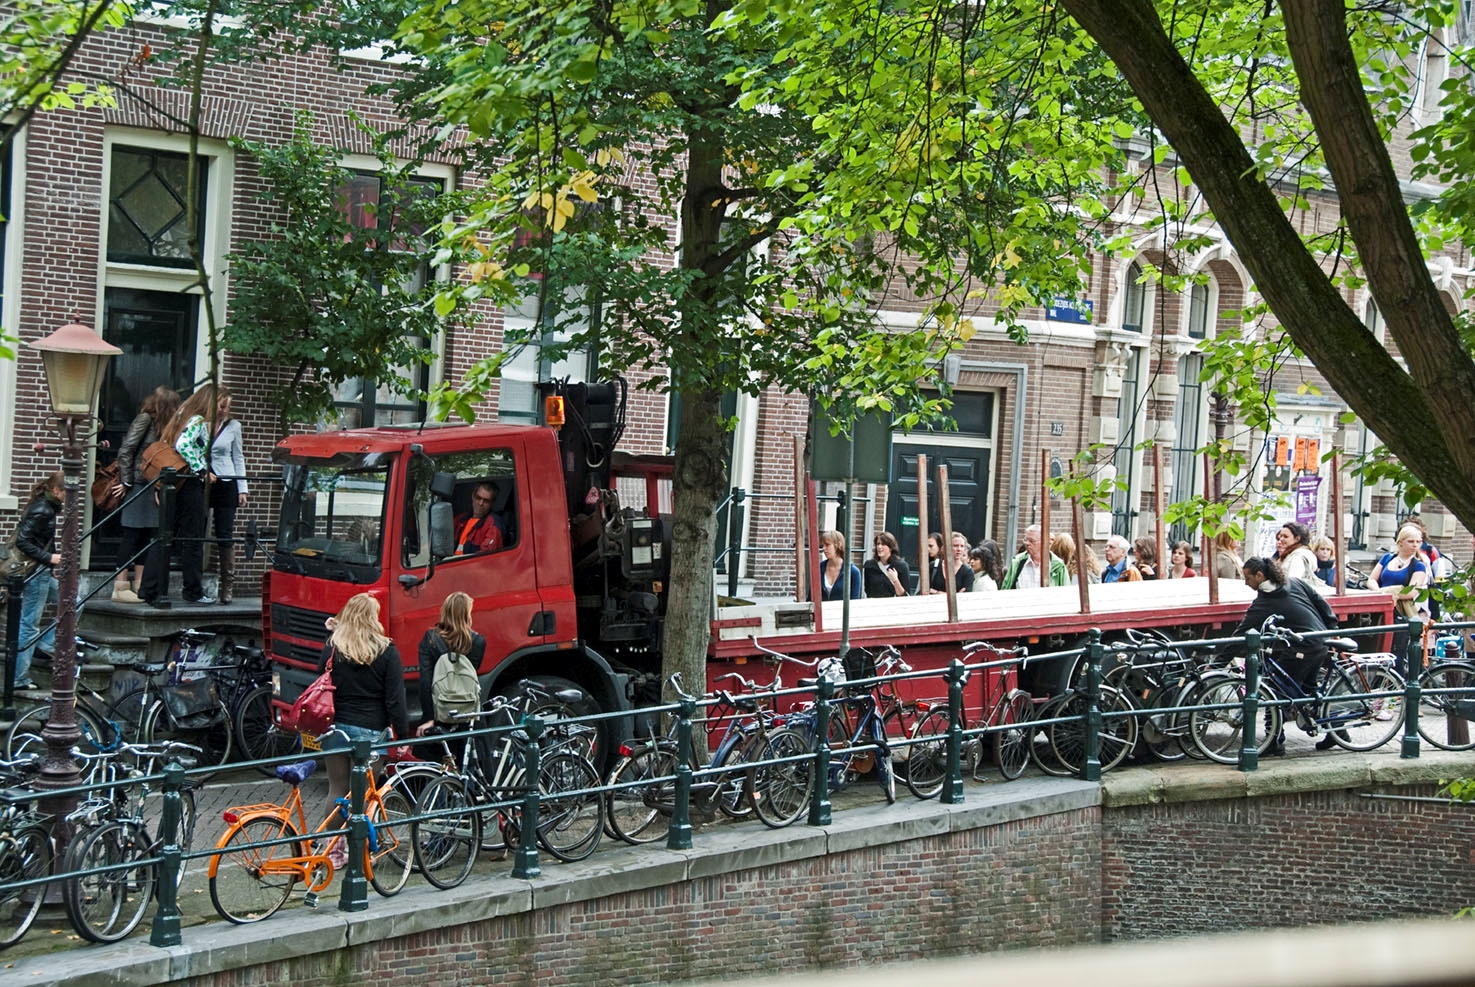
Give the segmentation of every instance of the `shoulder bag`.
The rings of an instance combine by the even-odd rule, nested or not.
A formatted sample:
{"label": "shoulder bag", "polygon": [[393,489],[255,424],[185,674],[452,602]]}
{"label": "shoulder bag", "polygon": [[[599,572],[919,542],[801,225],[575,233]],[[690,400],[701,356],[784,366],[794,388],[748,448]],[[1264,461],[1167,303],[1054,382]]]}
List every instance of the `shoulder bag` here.
{"label": "shoulder bag", "polygon": [[93,503],[98,512],[107,514],[117,509],[123,502],[125,491],[118,489],[120,473],[118,464],[114,462],[97,468],[90,492]]}
{"label": "shoulder bag", "polygon": [[157,481],[164,469],[171,468],[180,474],[186,474],[190,472],[186,461],[177,451],[171,443],[161,439],[149,445],[142,454],[139,469],[146,480],[152,482]]}
{"label": "shoulder bag", "polygon": [[282,717],[282,726],[287,729],[310,734],[321,734],[332,727],[335,713],[334,698],[335,687],[332,682],[332,665],[336,651],[332,651],[329,656],[324,672],[307,687]]}

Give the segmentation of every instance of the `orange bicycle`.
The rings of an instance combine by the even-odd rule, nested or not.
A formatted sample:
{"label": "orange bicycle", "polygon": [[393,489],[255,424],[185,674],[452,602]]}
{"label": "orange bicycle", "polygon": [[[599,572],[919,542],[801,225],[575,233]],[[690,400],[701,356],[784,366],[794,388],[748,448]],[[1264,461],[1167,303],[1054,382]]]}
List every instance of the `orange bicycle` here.
{"label": "orange bicycle", "polygon": [[[291,793],[282,804],[268,803],[231,807],[222,816],[229,825],[207,867],[211,898],[218,913],[228,921],[239,924],[260,921],[274,914],[286,901],[300,880],[306,888],[308,905],[317,905],[317,895],[331,884],[335,870],[328,853],[334,842],[347,836],[317,836],[346,826],[346,798],[332,808],[310,834],[306,827],[299,785],[317,768],[315,760],[276,767],[276,776],[291,786]],[[370,827],[364,858],[364,872],[377,892],[385,897],[398,893],[406,884],[413,862],[407,819],[414,814],[414,802],[393,783],[380,790],[370,770],[364,804]]]}

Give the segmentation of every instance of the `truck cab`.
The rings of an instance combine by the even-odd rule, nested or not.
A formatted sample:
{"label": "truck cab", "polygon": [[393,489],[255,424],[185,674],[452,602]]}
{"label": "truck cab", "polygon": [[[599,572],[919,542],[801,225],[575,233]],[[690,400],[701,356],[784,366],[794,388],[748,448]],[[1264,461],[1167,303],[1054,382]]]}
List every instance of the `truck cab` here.
{"label": "truck cab", "polygon": [[[568,437],[549,427],[510,425],[420,425],[293,435],[280,442],[273,457],[283,470],[283,497],[276,545],[264,592],[264,627],[279,675],[278,703],[289,703],[315,675],[328,633],[325,623],[353,595],[366,592],[378,598],[387,632],[402,653],[411,715],[422,706],[421,687],[433,670],[419,667],[418,642],[438,618],[446,595],[462,590],[474,598],[473,625],[488,641],[479,670],[485,697],[528,676],[585,693],[577,713],[628,709],[633,680],[658,653],[663,572],[660,522],[618,505],[608,444],[590,456],[588,427]],[[610,631],[610,655],[599,649],[604,631]],[[591,403],[581,389],[578,406],[582,413]]]}

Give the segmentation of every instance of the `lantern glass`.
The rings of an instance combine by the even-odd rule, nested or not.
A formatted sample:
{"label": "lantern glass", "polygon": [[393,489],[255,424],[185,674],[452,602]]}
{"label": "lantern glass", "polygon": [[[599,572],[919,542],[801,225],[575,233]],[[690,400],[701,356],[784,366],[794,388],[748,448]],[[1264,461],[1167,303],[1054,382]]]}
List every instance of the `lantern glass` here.
{"label": "lantern glass", "polygon": [[104,354],[64,352],[50,351],[42,354],[53,410],[58,414],[91,414],[110,357]]}

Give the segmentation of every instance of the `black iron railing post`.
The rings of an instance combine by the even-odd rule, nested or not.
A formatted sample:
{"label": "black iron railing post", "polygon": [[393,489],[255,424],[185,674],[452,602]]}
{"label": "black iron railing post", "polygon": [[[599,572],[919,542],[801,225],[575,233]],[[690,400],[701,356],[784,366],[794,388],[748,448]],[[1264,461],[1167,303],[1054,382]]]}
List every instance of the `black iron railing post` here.
{"label": "black iron railing post", "polygon": [[692,719],[696,710],[696,702],[693,698],[683,697],[679,700],[678,718],[676,723],[677,741],[677,763],[675,769],[674,805],[668,829],[667,849],[683,850],[692,848],[692,826],[690,814],[690,800],[692,784],[693,740]]}
{"label": "black iron railing post", "polygon": [[1084,755],[1082,769],[1082,780],[1095,782],[1101,779],[1100,738],[1103,723],[1100,706],[1100,694],[1102,682],[1102,666],[1104,658],[1104,649],[1101,638],[1101,631],[1097,628],[1092,628],[1089,633],[1088,660],[1086,687],[1086,708],[1083,718],[1084,740]]}
{"label": "black iron railing post", "polygon": [[176,762],[171,762],[165,769],[162,817],[159,836],[162,844],[156,879],[157,903],[150,939],[151,945],[162,947],[181,945],[181,915],[177,901],[177,886],[182,873],[181,862],[182,850],[179,844],[179,832],[182,815],[182,803],[180,792],[186,782],[184,768]]}
{"label": "black iron railing post", "polygon": [[1255,771],[1258,767],[1258,754],[1257,729],[1259,706],[1261,637],[1258,629],[1248,629],[1245,636],[1247,651],[1245,666],[1245,692],[1241,711],[1242,723],[1242,745],[1239,753],[1238,770],[1245,772]]}
{"label": "black iron railing post", "polygon": [[367,910],[367,878],[364,865],[368,835],[368,822],[365,809],[370,753],[370,742],[354,741],[351,752],[352,761],[347,824],[347,861],[340,894],[339,910],[347,912]]}
{"label": "black iron railing post", "polygon": [[832,821],[832,807],[829,795],[829,774],[831,751],[828,741],[828,732],[830,720],[833,714],[833,683],[821,673],[816,684],[815,735],[815,751],[813,757],[813,779],[807,824],[815,826],[829,825]]}
{"label": "black iron railing post", "polygon": [[946,674],[948,685],[948,726],[946,756],[946,775],[940,801],[946,804],[958,804],[964,801],[962,769],[963,682],[966,667],[961,660],[954,658],[949,664]]}
{"label": "black iron railing post", "polygon": [[527,737],[524,748],[526,790],[524,796],[520,822],[519,844],[514,856],[514,866],[510,876],[517,879],[531,879],[541,876],[537,850],[537,834],[541,772],[540,753],[538,742],[544,727],[542,717],[530,714],[525,717],[522,725]]}
{"label": "black iron railing post", "polygon": [[[1421,699],[1420,678],[1423,672],[1424,663],[1423,622],[1418,619],[1409,619],[1408,624],[1408,644],[1405,663],[1406,671],[1404,698],[1404,732],[1401,742],[1400,757],[1404,759],[1416,759],[1420,757],[1420,737],[1418,733],[1418,721]],[[1391,699],[1385,699],[1380,702],[1389,703]]]}

